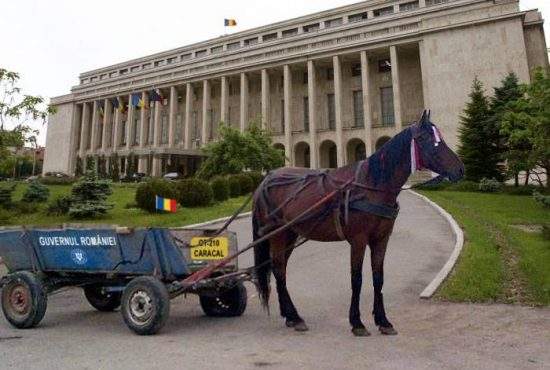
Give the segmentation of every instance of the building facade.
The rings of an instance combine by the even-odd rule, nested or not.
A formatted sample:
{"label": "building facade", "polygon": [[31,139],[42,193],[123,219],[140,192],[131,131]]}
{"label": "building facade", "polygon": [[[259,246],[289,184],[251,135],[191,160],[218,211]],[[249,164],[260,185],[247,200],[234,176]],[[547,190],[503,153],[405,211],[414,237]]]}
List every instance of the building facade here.
{"label": "building facade", "polygon": [[[370,0],[225,36],[80,74],[80,84],[72,88],[70,94],[51,99],[58,112],[49,118],[46,146],[44,172],[60,171],[71,174],[90,157],[96,157],[104,169],[116,160],[121,171],[137,171],[157,176],[167,171],[194,172],[201,160],[201,147],[216,138],[220,121],[243,130],[255,121],[271,133],[275,147],[284,150],[288,165],[321,168],[341,166],[363,158],[416,119],[424,108],[432,110],[432,118],[452,148],[456,148],[458,121],[475,75],[484,83],[488,91],[510,72],[515,72],[522,82],[528,82],[532,69],[538,66],[549,68],[541,14],[536,10],[520,11],[518,0]],[[143,109],[131,103],[135,93],[145,103]],[[161,95],[162,99],[152,99],[153,91]]]}

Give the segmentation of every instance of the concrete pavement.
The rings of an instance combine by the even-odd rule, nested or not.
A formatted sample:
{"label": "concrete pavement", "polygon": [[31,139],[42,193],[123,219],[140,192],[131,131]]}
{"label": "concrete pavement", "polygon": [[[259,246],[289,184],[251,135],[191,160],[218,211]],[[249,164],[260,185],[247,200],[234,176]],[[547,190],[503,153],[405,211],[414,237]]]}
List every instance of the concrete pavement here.
{"label": "concrete pavement", "polygon": [[[12,329],[2,316],[0,320],[0,368],[52,369],[67,368],[114,368],[251,369],[263,367],[275,369],[403,369],[480,368],[495,369],[542,368],[550,366],[550,355],[546,347],[550,340],[550,310],[502,305],[451,304],[420,300],[418,296],[447,260],[454,243],[451,231],[443,218],[419,198],[404,191],[400,197],[401,209],[386,257],[384,294],[388,316],[399,332],[397,336],[390,337],[379,335],[371,318],[372,290],[368,257],[365,266],[362,311],[365,324],[374,335],[364,338],[352,337],[347,317],[350,300],[349,247],[344,243],[327,243],[307,242],[291,256],[288,272],[288,288],[300,313],[310,327],[310,332],[299,333],[285,327],[279,315],[275,288],[271,300],[271,317],[261,309],[254,287],[248,284],[249,306],[241,318],[217,319],[204,317],[195,296],[181,297],[172,302],[171,316],[166,327],[158,336],[138,337],[126,329],[119,312],[105,314],[94,311],[84,299],[81,291],[73,289],[50,297],[48,311],[42,324],[36,329],[23,331]],[[238,233],[240,247],[251,241],[250,217],[235,221],[231,228]],[[246,254],[240,261],[242,268],[252,264],[252,254]]]}

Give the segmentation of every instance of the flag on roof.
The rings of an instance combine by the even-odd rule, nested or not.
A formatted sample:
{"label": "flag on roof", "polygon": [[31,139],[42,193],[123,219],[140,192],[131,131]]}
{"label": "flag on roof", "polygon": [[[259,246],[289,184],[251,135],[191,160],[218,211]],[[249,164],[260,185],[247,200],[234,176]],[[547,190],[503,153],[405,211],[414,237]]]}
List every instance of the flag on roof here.
{"label": "flag on roof", "polygon": [[233,26],[237,26],[237,23],[235,19],[224,19],[224,26],[228,26],[232,27]]}

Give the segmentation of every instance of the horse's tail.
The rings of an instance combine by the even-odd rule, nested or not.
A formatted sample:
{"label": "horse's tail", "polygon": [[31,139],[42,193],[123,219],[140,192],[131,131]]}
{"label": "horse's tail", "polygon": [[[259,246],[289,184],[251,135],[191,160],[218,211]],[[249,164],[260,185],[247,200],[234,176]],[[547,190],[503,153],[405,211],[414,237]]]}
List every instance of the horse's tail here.
{"label": "horse's tail", "polygon": [[[257,281],[256,285],[262,305],[269,311],[269,304],[268,306],[270,291],[270,275],[272,266],[270,259],[270,245],[269,240],[265,240],[254,247],[255,274]],[[259,215],[255,209],[252,216],[253,230],[253,240],[257,240],[262,236],[259,234],[260,224],[260,220]]]}

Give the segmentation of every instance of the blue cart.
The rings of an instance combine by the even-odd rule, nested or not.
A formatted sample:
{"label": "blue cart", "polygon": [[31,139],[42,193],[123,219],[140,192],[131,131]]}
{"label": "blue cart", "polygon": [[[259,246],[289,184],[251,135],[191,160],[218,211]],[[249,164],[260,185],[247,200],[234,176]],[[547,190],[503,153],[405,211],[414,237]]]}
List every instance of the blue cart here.
{"label": "blue cart", "polygon": [[[210,229],[162,228],[131,228],[71,226],[71,227],[31,229],[19,228],[0,230],[0,256],[8,270],[8,274],[0,279],[2,310],[7,320],[14,326],[21,329],[34,327],[39,324],[46,312],[48,294],[67,286],[81,287],[89,303],[99,311],[114,311],[120,307],[123,318],[128,327],[136,333],[143,335],[156,334],[164,325],[170,312],[170,299],[185,293],[199,294],[201,306],[207,316],[241,316],[246,308],[247,296],[243,281],[251,279],[248,272],[238,270],[237,259],[226,258],[237,252],[237,239],[234,233],[227,231],[220,233]],[[207,278],[189,280],[190,275],[225,258],[228,263],[218,264]]]}

